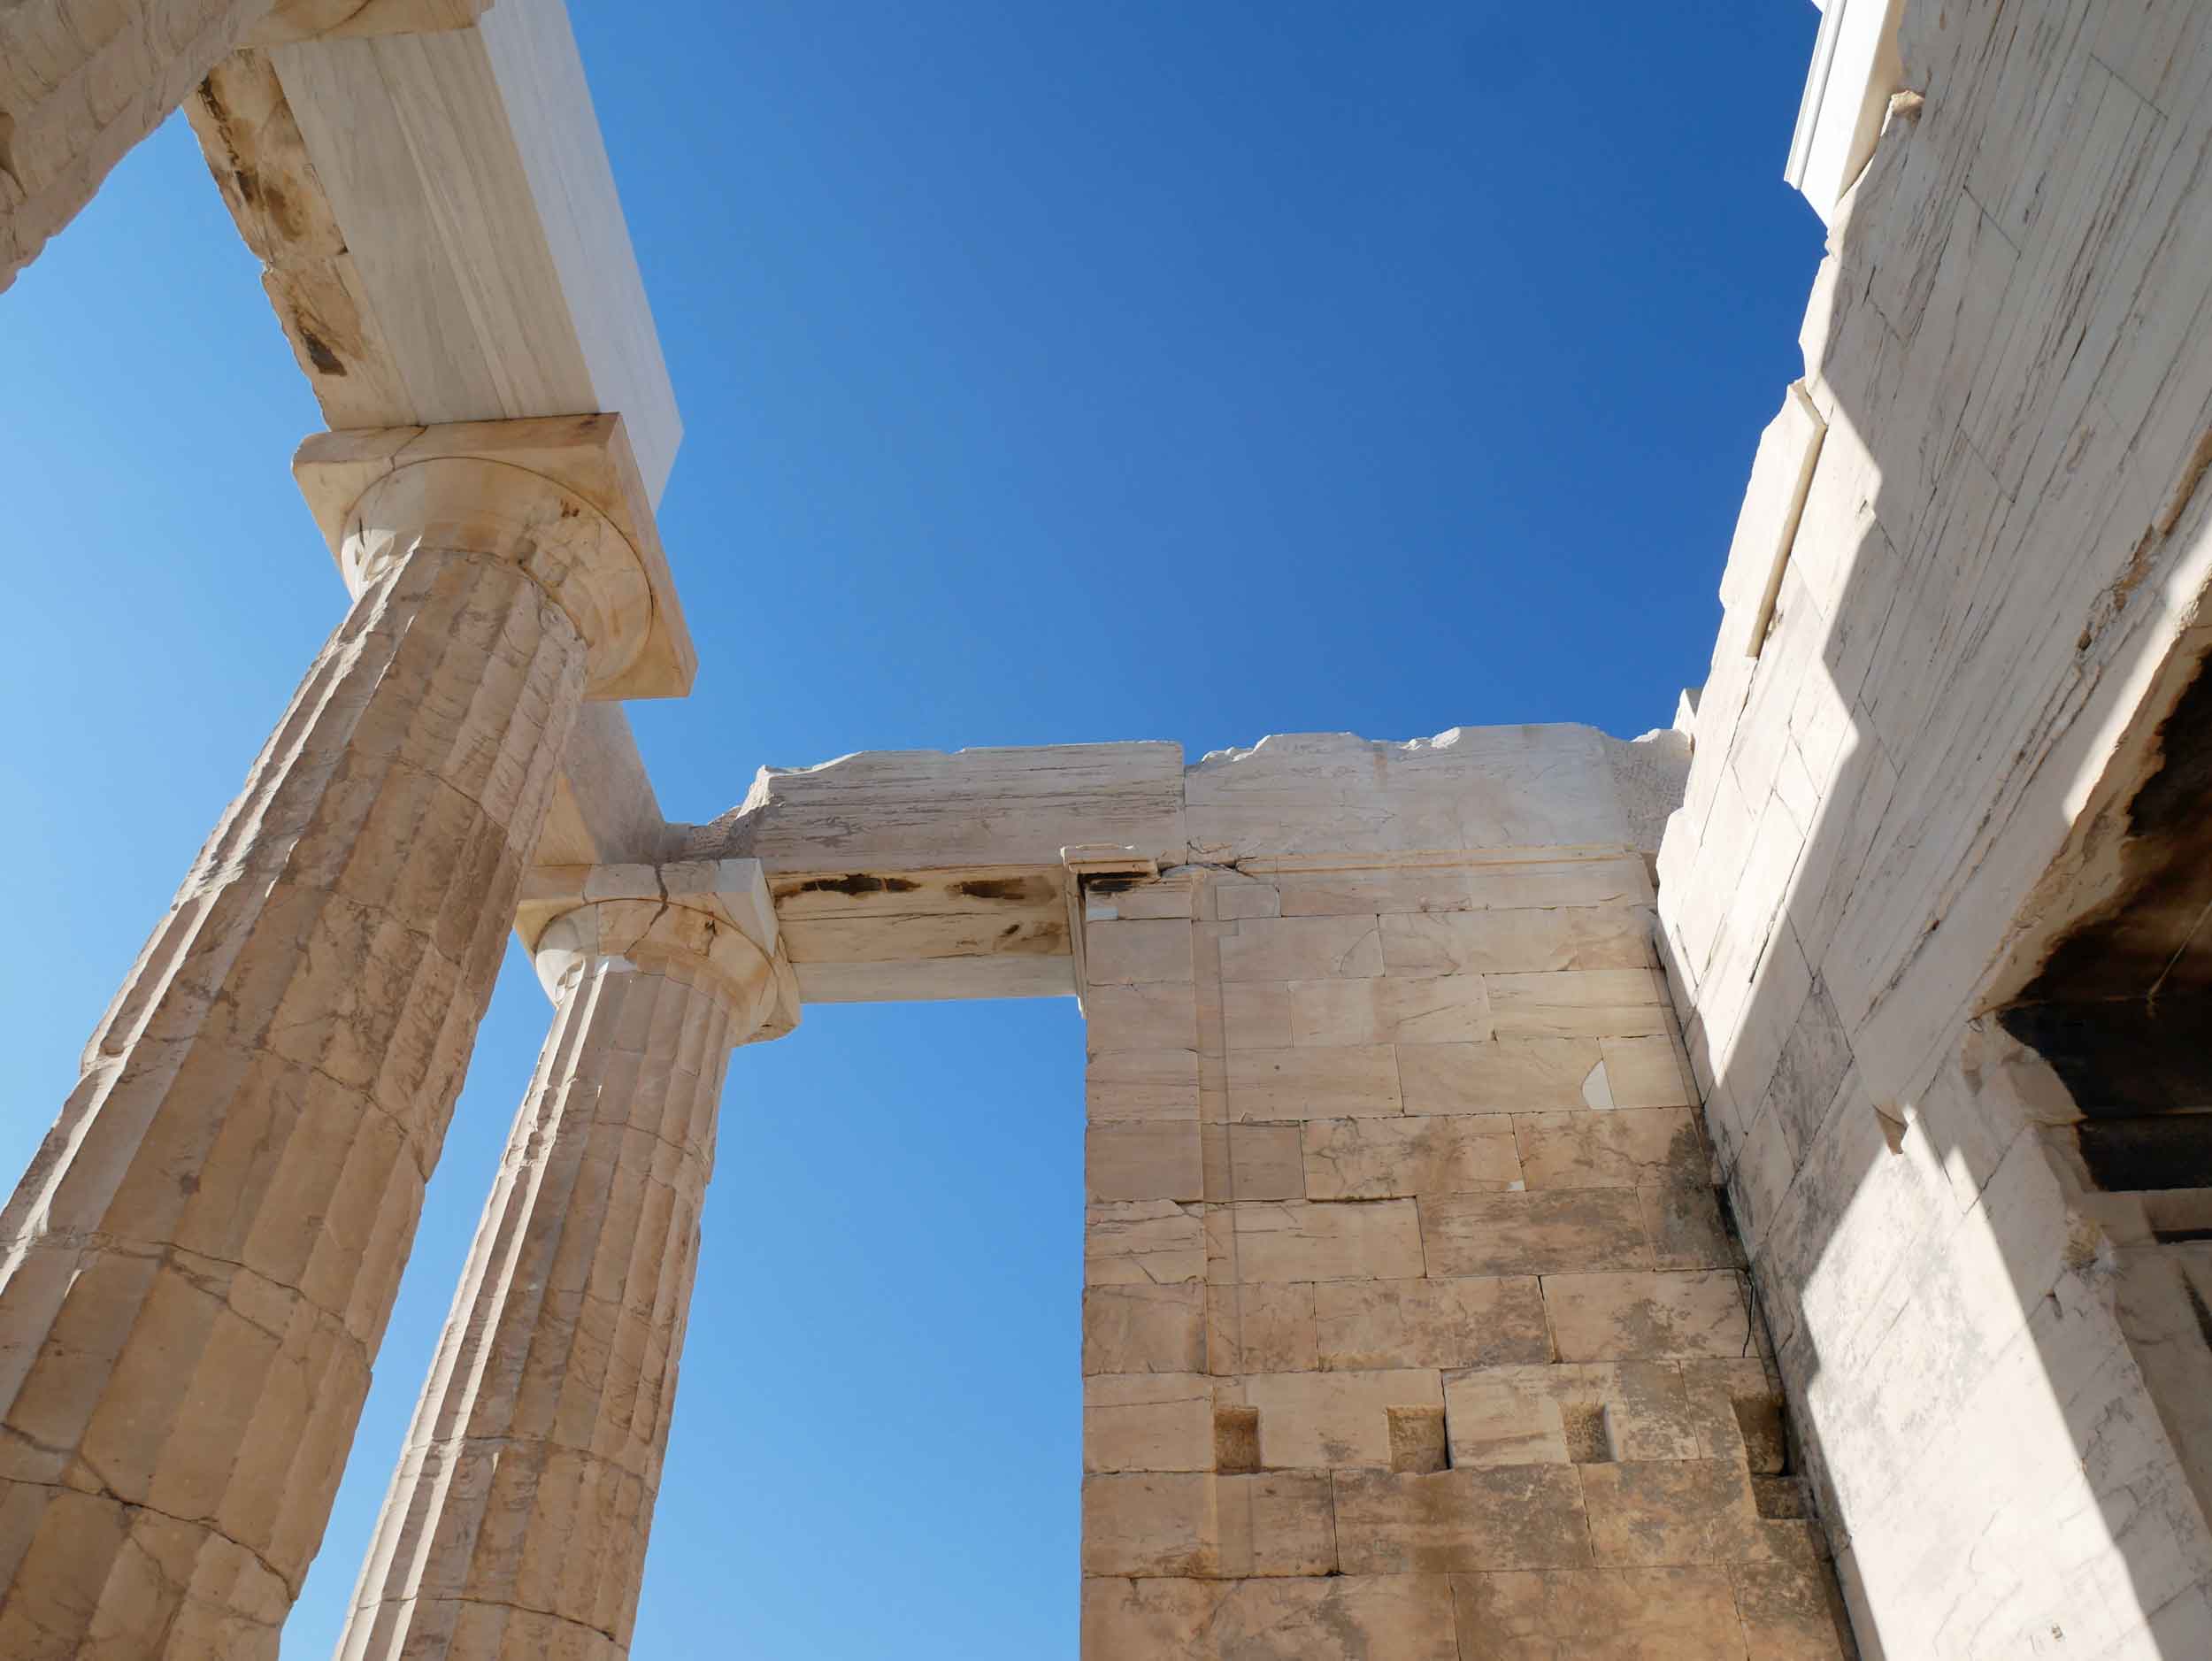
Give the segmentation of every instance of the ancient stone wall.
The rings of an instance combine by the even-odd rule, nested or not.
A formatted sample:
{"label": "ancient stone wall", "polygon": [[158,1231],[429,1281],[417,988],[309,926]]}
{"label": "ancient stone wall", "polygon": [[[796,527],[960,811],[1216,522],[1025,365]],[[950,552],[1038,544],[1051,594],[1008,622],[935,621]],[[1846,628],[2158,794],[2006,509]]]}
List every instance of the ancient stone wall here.
{"label": "ancient stone wall", "polygon": [[[2071,915],[2054,861],[2094,862],[2081,831],[2151,693],[2201,649],[2212,360],[2201,344],[2212,287],[2212,11],[2185,0],[2127,4],[1910,2],[1899,37],[1906,86],[1866,173],[1841,204],[1803,333],[1807,376],[1763,442],[1723,593],[1727,615],[1694,718],[1695,763],[1659,859],[1662,938],[1699,1085],[1864,1652],[1901,1657],[2212,1654],[2212,1537],[2176,1449],[2178,1424],[2206,1406],[2162,1396],[2121,1296],[2122,1225],[2073,1155],[2068,1093],[1993,1020]],[[2159,1197],[2135,1196],[2138,1226],[2157,1228]],[[2185,1319],[2161,1344],[2201,1343]]]}
{"label": "ancient stone wall", "polygon": [[[1082,1630],[1085,1661],[1168,1661],[1265,1651],[1401,1661],[1472,1661],[1600,1643],[1702,1657],[1842,1655],[1830,1573],[1785,1442],[1778,1395],[1722,1216],[1654,940],[1647,861],[1624,838],[1605,758],[1670,754],[1558,727],[1448,734],[1459,748],[1295,739],[1200,765],[1189,776],[1191,841],[1224,861],[1086,886],[1081,927],[1088,1038]],[[1435,847],[1550,828],[1555,846]]]}

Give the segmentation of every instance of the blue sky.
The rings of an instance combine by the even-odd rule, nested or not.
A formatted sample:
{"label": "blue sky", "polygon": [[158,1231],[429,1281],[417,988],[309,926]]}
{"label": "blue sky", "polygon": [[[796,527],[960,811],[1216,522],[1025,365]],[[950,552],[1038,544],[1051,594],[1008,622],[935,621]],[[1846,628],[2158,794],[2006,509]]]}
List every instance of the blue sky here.
{"label": "blue sky", "polygon": [[[1822,233],[1778,175],[1818,15],[1809,4],[1597,6],[1132,3],[1106,7],[782,0],[632,7],[572,0],[580,44],[687,427],[661,519],[703,667],[691,699],[630,711],[670,817],[701,820],[733,804],[761,762],[801,765],[857,749],[1172,737],[1197,753],[1281,730],[1422,736],[1455,724],[1584,719],[1625,735],[1663,723],[1709,656],[1717,579],[1755,436],[1799,367],[1795,335]],[[678,1419],[634,1648],[639,1657],[1033,1658],[1074,1656],[1081,1032],[1071,1003],[817,1009],[795,1036],[734,1057]],[[0,988],[12,1056],[0,1163],[19,1170],[73,1080],[78,1050],[345,599],[286,471],[296,440],[322,425],[181,120],[132,155],[87,212],[0,301],[10,430],[0,468],[13,545],[1,689],[17,713],[0,765],[17,927]],[[526,966],[511,954],[447,1149],[324,1551],[286,1637],[287,1659],[328,1655],[388,1472],[548,1012]]]}

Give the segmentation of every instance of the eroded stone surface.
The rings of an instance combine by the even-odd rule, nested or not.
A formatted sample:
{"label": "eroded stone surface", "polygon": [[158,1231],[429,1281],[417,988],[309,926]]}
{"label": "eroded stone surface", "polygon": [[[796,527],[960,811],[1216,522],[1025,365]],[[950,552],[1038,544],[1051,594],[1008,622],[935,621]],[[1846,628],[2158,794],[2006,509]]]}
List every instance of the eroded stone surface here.
{"label": "eroded stone surface", "polygon": [[[687,892],[680,866],[652,873],[653,901],[610,896],[565,910],[534,932],[536,954],[556,999],[555,1019],[517,1120],[358,1584],[338,1653],[350,1661],[406,1656],[496,1661],[513,1640],[512,1618],[554,1651],[626,1655],[674,1402],[724,1073],[733,1046],[757,1035],[775,1010],[779,979],[766,918],[749,939],[714,892]],[[1169,1457],[1177,1450],[1166,1427],[1148,1421],[1110,1424],[1106,1439],[1117,1457]]]}
{"label": "eroded stone surface", "polygon": [[319,1542],[420,1204],[504,944],[525,865],[546,816],[561,750],[585,689],[585,644],[567,616],[515,563],[495,557],[425,552],[390,564],[331,638],[87,1050],[85,1073],[0,1221],[0,1396],[7,1427],[0,1505],[0,1650],[30,1658],[91,1653],[265,1655]]}

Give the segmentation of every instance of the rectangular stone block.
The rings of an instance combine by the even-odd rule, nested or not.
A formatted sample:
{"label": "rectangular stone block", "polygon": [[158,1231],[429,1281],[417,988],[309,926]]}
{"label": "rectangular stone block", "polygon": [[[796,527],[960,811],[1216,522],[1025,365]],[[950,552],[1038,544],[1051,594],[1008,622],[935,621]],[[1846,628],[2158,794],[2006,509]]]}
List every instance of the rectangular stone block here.
{"label": "rectangular stone block", "polygon": [[1116,1285],[1089,1287],[1083,1295],[1082,1365],[1085,1375],[1147,1373],[1196,1374],[1205,1370],[1205,1285],[1196,1281],[1167,1286]]}
{"label": "rectangular stone block", "polygon": [[1116,1050],[1092,1055],[1086,1070],[1087,1116],[1093,1121],[1196,1119],[1199,1116],[1198,1057],[1194,1050]]}
{"label": "rectangular stone block", "polygon": [[1425,1273],[1421,1229],[1413,1200],[1356,1203],[1244,1203],[1211,1208],[1205,1218],[1209,1280],[1216,1284],[1413,1278]]}
{"label": "rectangular stone block", "polygon": [[1281,916],[1280,893],[1273,883],[1259,880],[1217,877],[1214,882],[1215,915],[1224,921]]}
{"label": "rectangular stone block", "polygon": [[1201,1200],[1205,1196],[1200,1126],[1194,1119],[1093,1125],[1085,1136],[1085,1176],[1087,1196],[1094,1201]]}
{"label": "rectangular stone block", "polygon": [[1167,1576],[1208,1579],[1327,1575],[1336,1565],[1328,1476],[1317,1472],[1236,1475],[1100,1473],[1085,1476],[1082,1497],[1082,1566],[1087,1575]]}
{"label": "rectangular stone block", "polygon": [[1440,1277],[1544,1273],[1647,1267],[1651,1257],[1633,1192],[1613,1188],[1425,1196],[1419,1200],[1423,1242],[1430,1271]]}
{"label": "rectangular stone block", "polygon": [[1093,987],[1155,983],[1189,983],[1193,977],[1193,927],[1188,922],[1171,919],[1099,921],[1087,924],[1084,932],[1084,979]]}
{"label": "rectangular stone block", "polygon": [[1245,1404],[1258,1410],[1261,1462],[1268,1469],[1310,1469],[1342,1465],[1390,1465],[1389,1409],[1443,1406],[1440,1375],[1435,1369],[1404,1369],[1371,1372],[1324,1372],[1255,1375],[1243,1381]]}
{"label": "rectangular stone block", "polygon": [[1526,1464],[1563,1464],[1627,1458],[1645,1460],[1694,1458],[1704,1451],[1679,1372],[1668,1363],[1629,1363],[1607,1365],[1573,1365],[1505,1366],[1453,1375],[1445,1380],[1448,1425],[1454,1465],[1478,1467]]}
{"label": "rectangular stone block", "polygon": [[1142,984],[1111,984],[1092,980],[1083,998],[1087,1049],[1094,1055],[1118,1050],[1195,1050],[1197,1042],[1194,996],[1190,984],[1173,981]]}
{"label": "rectangular stone block", "polygon": [[1449,1580],[1440,1575],[1363,1576],[1333,1575],[1324,1578],[1275,1578],[1228,1581],[1187,1579],[1089,1579],[1083,1583],[1080,1644],[1084,1661],[1220,1661],[1248,1656],[1257,1661],[1459,1661]]}
{"label": "rectangular stone block", "polygon": [[1592,1557],[1576,1472],[1571,1467],[1530,1465],[1487,1469],[1457,1469],[1420,1475],[1379,1470],[1343,1470],[1334,1474],[1338,1557],[1347,1573],[1464,1573],[1486,1569],[1533,1569],[1587,1566]]}
{"label": "rectangular stone block", "polygon": [[1667,1034],[1672,1031],[1671,1007],[1663,976],[1655,969],[1631,968],[1561,971],[1543,973],[1504,973],[1485,976],[1494,1031],[1499,1037],[1622,1037]]}
{"label": "rectangular stone block", "polygon": [[1317,1576],[1333,1574],[1337,1568],[1332,1491],[1326,1473],[1314,1472],[1265,1472],[1217,1477],[1214,1496],[1218,1573],[1225,1577]]}
{"label": "rectangular stone block", "polygon": [[1717,1189],[1702,1185],[1666,1184],[1647,1184],[1639,1188],[1639,1204],[1652,1248],[1654,1266],[1666,1270],[1721,1269],[1740,1267],[1745,1259],[1722,1219]]}
{"label": "rectangular stone block", "polygon": [[1212,1201],[1293,1200],[1306,1197],[1305,1173],[1300,1128],[1294,1125],[1233,1123],[1207,1125],[1202,1127],[1206,1198]]}
{"label": "rectangular stone block", "polygon": [[1084,914],[1088,922],[1170,919],[1189,920],[1194,917],[1194,886],[1181,880],[1125,881],[1118,878],[1086,881],[1083,890]]}
{"label": "rectangular stone block", "polygon": [[1319,1366],[1325,1369],[1482,1367],[1548,1361],[1552,1350],[1539,1283],[1534,1276],[1494,1279],[1404,1280],[1325,1283],[1311,1288]]}
{"label": "rectangular stone block", "polygon": [[1490,1035],[1486,999],[1481,977],[1448,974],[1412,977],[1394,974],[1379,978],[1326,980],[1294,980],[1287,983],[1292,1042],[1296,1046],[1479,1042]]}
{"label": "rectangular stone block", "polygon": [[1233,1118],[1250,1120],[1292,1120],[1319,1117],[1369,1117],[1402,1111],[1396,1053],[1389,1045],[1340,1048],[1233,1050],[1226,1057],[1229,1111]]}
{"label": "rectangular stone block", "polygon": [[1775,1555],[1756,1511],[1748,1473],[1732,1460],[1680,1460],[1662,1462],[1585,1465],[1579,1470],[1596,1560],[1602,1565],[1725,1565],[1769,1561]]}
{"label": "rectangular stone block", "polygon": [[1842,1637],[1848,1626],[1829,1566],[1821,1561],[1732,1564],[1728,1572],[1751,1661],[1843,1661],[1850,1654]]}
{"label": "rectangular stone block", "polygon": [[1207,1301],[1207,1371],[1217,1375],[1245,1375],[1264,1373],[1314,1371],[1319,1366],[1316,1344],[1315,1286],[1304,1284],[1252,1284],[1209,1287]]}
{"label": "rectangular stone block", "polygon": [[1587,1107],[1585,1085],[1598,1071],[1601,1057],[1597,1040],[1512,1037],[1464,1044],[1409,1046],[1399,1056],[1399,1073],[1406,1111],[1417,1113],[1508,1113]]}
{"label": "rectangular stone block", "polygon": [[1625,907],[1578,907],[1541,910],[1506,910],[1386,916],[1380,919],[1385,963],[1388,974],[1479,974],[1656,966],[1649,913]]}
{"label": "rectangular stone block", "polygon": [[1654,1108],[1698,1105],[1698,1096],[1678,1040],[1670,1034],[1655,1034],[1640,1037],[1599,1039],[1610,1104],[1617,1108]]}
{"label": "rectangular stone block", "polygon": [[1540,860],[1498,864],[1442,865],[1409,868],[1282,874],[1277,878],[1284,916],[1448,912],[1472,911],[1649,905],[1653,898],[1652,884],[1640,857],[1632,856],[1586,860]]}
{"label": "rectangular stone block", "polygon": [[1463,911],[1471,908],[1470,873],[1466,866],[1441,865],[1410,869],[1285,873],[1278,879],[1284,916],[1328,916]]}
{"label": "rectangular stone block", "polygon": [[1452,1577],[1463,1661],[1555,1661],[1560,1657],[1645,1657],[1651,1661],[1747,1661],[1746,1645],[1728,1572],[1715,1568],[1511,1571]]}
{"label": "rectangular stone block", "polygon": [[1231,981],[1219,986],[1225,1048],[1230,1050],[1290,1049],[1294,1044],[1289,981]]}
{"label": "rectangular stone block", "polygon": [[1096,1203],[1087,1207],[1085,1227],[1086,1282],[1090,1285],[1164,1284],[1205,1279],[1205,1242],[1202,1220],[1197,1211],[1170,1201]]}
{"label": "rectangular stone block", "polygon": [[1513,1120],[1523,1172],[1530,1189],[1636,1187],[1641,1183],[1707,1184],[1709,1158],[1692,1110],[1671,1109],[1516,1114]]}
{"label": "rectangular stone block", "polygon": [[1095,1374],[1084,1380],[1083,1460],[1086,1472],[1206,1472],[1214,1468],[1214,1380],[1199,1374]]}
{"label": "rectangular stone block", "polygon": [[1303,1127],[1303,1193],[1316,1200],[1366,1199],[1509,1190],[1519,1184],[1522,1175],[1511,1118],[1504,1115],[1433,1115],[1309,1120]]}
{"label": "rectangular stone block", "polygon": [[1380,976],[1383,972],[1381,941],[1376,918],[1370,916],[1257,919],[1241,920],[1220,940],[1220,973],[1223,981],[1282,981]]}
{"label": "rectangular stone block", "polygon": [[1555,1341],[1562,1360],[1672,1359],[1743,1357],[1750,1349],[1748,1303],[1740,1276],[1732,1271],[1574,1273],[1548,1274],[1543,1288]]}
{"label": "rectangular stone block", "polygon": [[1081,1494],[1081,1566],[1087,1575],[1211,1576],[1218,1572],[1212,1475],[1187,1473],[1094,1473],[1085,1476]]}

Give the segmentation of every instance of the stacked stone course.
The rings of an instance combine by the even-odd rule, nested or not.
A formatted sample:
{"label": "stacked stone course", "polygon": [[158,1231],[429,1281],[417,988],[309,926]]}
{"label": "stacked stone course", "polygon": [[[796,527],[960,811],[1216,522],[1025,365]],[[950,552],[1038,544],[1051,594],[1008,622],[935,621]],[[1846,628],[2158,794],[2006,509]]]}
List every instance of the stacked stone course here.
{"label": "stacked stone course", "polygon": [[1603,1642],[1622,1654],[1821,1658],[1842,1655],[1821,1542],[1786,1464],[1776,1374],[1760,1350],[1735,1246],[1720,1216],[1690,1080],[1652,943],[1651,884],[1638,857],[1548,857],[1538,850],[1432,864],[1264,875],[1199,867],[1088,890],[1084,927],[1088,1021],[1083,1642],[1087,1661],[1217,1657],[1264,1633],[1281,1653],[1462,1661]]}

